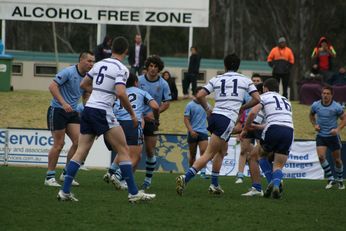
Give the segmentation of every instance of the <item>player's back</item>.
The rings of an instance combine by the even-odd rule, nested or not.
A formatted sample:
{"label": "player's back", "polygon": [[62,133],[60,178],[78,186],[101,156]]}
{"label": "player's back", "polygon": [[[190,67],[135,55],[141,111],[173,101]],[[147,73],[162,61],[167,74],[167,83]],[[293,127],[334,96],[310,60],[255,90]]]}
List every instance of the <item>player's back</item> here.
{"label": "player's back", "polygon": [[253,92],[258,90],[257,89],[249,78],[241,74],[234,72],[226,72],[225,74],[214,77],[209,82],[205,87],[209,92],[215,91],[215,105],[212,113],[220,114],[224,115],[231,119],[236,120],[238,116],[239,110],[244,100],[246,92],[250,94]]}
{"label": "player's back", "polygon": [[273,124],[286,126],[289,127],[293,128],[292,111],[292,109],[291,104],[288,99],[276,92],[270,91],[261,95],[261,102],[267,123],[267,127]]}
{"label": "player's back", "polygon": [[[148,105],[151,100],[153,100],[149,93],[142,90],[136,87],[131,87],[126,89],[129,100],[138,120],[140,120],[142,117],[146,105]],[[127,111],[121,104],[119,99],[115,101],[114,111],[116,116],[118,120],[131,120],[131,117]]]}
{"label": "player's back", "polygon": [[93,79],[92,92],[86,106],[91,107],[103,109],[112,109],[115,99],[116,92],[115,87],[116,84],[126,84],[127,79],[129,75],[129,72],[126,66],[122,64],[118,59],[108,58],[96,63],[93,68],[86,74]]}

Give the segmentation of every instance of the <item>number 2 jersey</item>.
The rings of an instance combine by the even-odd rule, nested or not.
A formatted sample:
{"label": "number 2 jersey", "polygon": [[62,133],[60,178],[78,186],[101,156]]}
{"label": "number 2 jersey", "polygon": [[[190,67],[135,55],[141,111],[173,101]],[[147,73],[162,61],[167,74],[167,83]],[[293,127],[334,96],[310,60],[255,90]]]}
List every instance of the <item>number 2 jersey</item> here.
{"label": "number 2 jersey", "polygon": [[114,105],[116,92],[115,89],[115,85],[120,84],[126,85],[126,82],[129,76],[129,72],[127,67],[118,60],[112,58],[108,58],[96,63],[93,67],[87,74],[91,78],[93,79],[92,92],[89,99],[86,104],[87,107],[89,107],[107,110],[112,110]]}
{"label": "number 2 jersey", "polygon": [[215,105],[212,113],[224,115],[235,122],[238,118],[239,110],[243,103],[245,98],[246,93],[250,94],[257,91],[257,90],[252,81],[247,77],[241,74],[234,72],[226,72],[225,74],[217,76],[212,78],[204,88],[209,94],[213,92],[215,93]]}
{"label": "number 2 jersey", "polygon": [[266,120],[266,128],[267,128],[271,125],[280,125],[289,127],[294,128],[293,126],[291,104],[287,99],[278,93],[276,92],[269,91],[260,95],[261,99],[260,103],[262,104],[262,109],[264,113]]}

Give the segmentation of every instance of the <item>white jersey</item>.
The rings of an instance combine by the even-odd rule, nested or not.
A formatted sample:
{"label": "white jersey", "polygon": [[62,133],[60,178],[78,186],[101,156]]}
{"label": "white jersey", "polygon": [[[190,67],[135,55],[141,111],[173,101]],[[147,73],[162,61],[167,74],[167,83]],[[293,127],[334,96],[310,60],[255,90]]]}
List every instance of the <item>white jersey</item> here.
{"label": "white jersey", "polygon": [[129,76],[129,71],[127,67],[118,60],[112,58],[108,58],[96,63],[93,67],[86,75],[93,79],[92,90],[90,97],[86,104],[89,107],[103,109],[108,110],[112,110],[113,106],[115,102],[115,94],[116,96],[115,85],[118,84],[122,84],[126,85],[126,82]]}
{"label": "white jersey", "polygon": [[245,95],[247,93],[251,94],[257,90],[252,81],[247,77],[241,74],[234,72],[226,72],[225,74],[216,76],[212,78],[204,88],[210,93],[215,92],[215,105],[212,113],[224,115],[230,119],[234,122],[236,121],[239,113],[239,110],[242,105],[244,101]]}
{"label": "white jersey", "polygon": [[263,110],[260,110],[254,120],[255,123],[260,124],[264,124],[266,122],[265,117]]}
{"label": "white jersey", "polygon": [[264,93],[260,96],[261,98],[261,102],[260,102],[263,108],[262,110],[264,111],[266,122],[266,128],[273,124],[285,126],[293,128],[292,114],[292,110],[291,104],[288,100],[288,99],[276,92],[270,92],[272,91]]}

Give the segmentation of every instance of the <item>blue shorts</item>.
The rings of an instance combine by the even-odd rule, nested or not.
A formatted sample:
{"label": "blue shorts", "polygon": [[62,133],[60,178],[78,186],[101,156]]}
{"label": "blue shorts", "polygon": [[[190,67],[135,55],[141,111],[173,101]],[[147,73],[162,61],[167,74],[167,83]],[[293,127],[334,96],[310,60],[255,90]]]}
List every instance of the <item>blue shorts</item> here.
{"label": "blue shorts", "polygon": [[80,120],[79,115],[76,111],[70,112],[66,112],[64,109],[50,106],[48,109],[47,114],[47,126],[50,131],[61,130],[65,129],[69,123],[71,123],[80,124]]}
{"label": "blue shorts", "polygon": [[143,143],[143,132],[140,121],[138,124],[138,126],[136,129],[133,125],[133,121],[131,120],[126,120],[122,121],[118,121],[123,129],[124,131],[127,143],[127,145],[142,145]]}
{"label": "blue shorts", "polygon": [[103,109],[92,108],[90,107],[85,107],[82,113],[81,118],[81,125],[80,130],[81,134],[93,134],[99,136],[105,133],[110,129],[113,127],[119,126],[119,124],[115,117],[115,116],[112,110],[107,111]]}
{"label": "blue shorts", "polygon": [[316,146],[324,146],[328,147],[333,153],[333,151],[341,149],[342,147],[341,141],[339,136],[334,136],[324,137],[317,135],[316,138]]}
{"label": "blue shorts", "polygon": [[211,114],[211,115],[208,120],[208,130],[209,132],[218,136],[222,139],[226,141],[227,143],[229,139],[230,139],[232,130],[233,130],[235,124],[236,123],[224,115],[218,114]]}
{"label": "blue shorts", "polygon": [[156,127],[154,123],[154,122],[149,121],[145,121],[143,133],[144,133],[144,136],[156,136],[155,131],[156,131]]}
{"label": "blue shorts", "polygon": [[281,154],[288,155],[292,144],[294,136],[294,129],[286,126],[276,125],[270,125],[268,128],[263,131],[261,142],[261,145],[264,150],[264,151],[269,152],[279,153]]}
{"label": "blue shorts", "polygon": [[203,141],[208,140],[208,135],[207,133],[197,132],[198,134],[199,135],[195,138],[192,137],[189,131],[188,134],[187,139],[188,143],[197,143]]}

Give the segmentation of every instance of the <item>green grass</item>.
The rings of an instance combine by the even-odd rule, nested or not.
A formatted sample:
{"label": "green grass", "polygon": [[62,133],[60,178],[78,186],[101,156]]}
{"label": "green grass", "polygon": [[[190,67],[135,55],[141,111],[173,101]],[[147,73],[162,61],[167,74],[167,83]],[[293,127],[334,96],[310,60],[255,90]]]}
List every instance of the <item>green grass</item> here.
{"label": "green grass", "polygon": [[[250,184],[248,177],[244,184],[234,184],[234,177],[220,177],[220,181],[225,191],[223,196],[210,196],[207,191],[210,181],[198,178],[192,180],[189,184],[183,197],[176,195],[175,188],[175,180],[176,174],[155,174],[154,182],[150,191],[157,194],[155,201],[141,204],[128,204],[127,199],[127,193],[122,191],[115,191],[112,185],[107,185],[102,179],[105,170],[80,171],[77,177],[82,186],[72,189],[80,201],[75,203],[71,202],[58,202],[56,196],[59,188],[45,187],[43,183],[46,169],[38,168],[7,167],[1,166],[0,171],[0,222],[1,230],[7,231],[18,230],[162,230],[295,230],[345,230],[346,224],[344,217],[346,212],[345,201],[345,191],[336,189],[324,190],[325,181],[315,180],[299,180],[289,179],[285,180],[283,198],[279,200],[260,198],[244,198],[239,195],[246,192]],[[141,182],[144,177],[144,173],[136,173],[137,182]]]}
{"label": "green grass", "polygon": [[[7,92],[0,92],[0,128],[12,127],[33,128],[46,128],[46,114],[51,98],[49,91],[39,91],[19,90],[21,91]],[[170,107],[168,110],[161,114],[160,121],[160,132],[165,133],[171,133],[186,134],[186,129],[183,122],[183,115],[185,107],[189,100],[172,101]],[[302,105],[295,101],[292,102],[295,131],[295,139],[315,139],[315,132],[309,120],[309,113],[310,107],[306,105]],[[344,129],[341,134],[342,140],[346,140],[346,129]]]}

